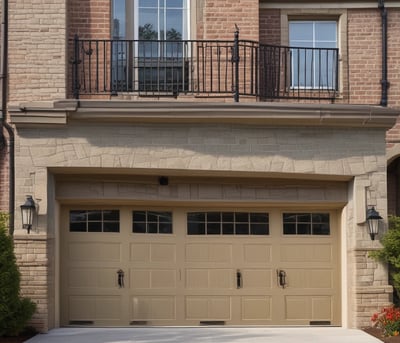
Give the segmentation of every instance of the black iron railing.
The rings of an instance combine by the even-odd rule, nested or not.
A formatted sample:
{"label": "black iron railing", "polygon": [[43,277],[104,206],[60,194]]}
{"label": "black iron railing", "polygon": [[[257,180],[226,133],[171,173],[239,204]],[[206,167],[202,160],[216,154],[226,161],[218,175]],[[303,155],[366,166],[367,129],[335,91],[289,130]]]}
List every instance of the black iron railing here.
{"label": "black iron railing", "polygon": [[84,95],[116,95],[122,93],[134,93],[145,96],[177,96],[181,94],[216,96],[231,96],[238,102],[240,96],[255,96],[262,100],[279,98],[316,99],[335,99],[338,91],[338,49],[306,48],[265,45],[253,41],[239,40],[239,35],[237,31],[233,41],[180,40],[176,41],[114,40],[81,40],[77,35],[73,41],[72,75],[71,80],[73,97],[78,98]]}

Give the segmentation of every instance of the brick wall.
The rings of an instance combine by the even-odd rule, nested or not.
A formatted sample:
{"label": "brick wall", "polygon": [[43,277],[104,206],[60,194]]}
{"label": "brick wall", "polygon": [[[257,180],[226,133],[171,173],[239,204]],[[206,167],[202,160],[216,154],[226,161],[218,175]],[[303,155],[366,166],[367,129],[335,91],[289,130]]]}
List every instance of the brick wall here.
{"label": "brick wall", "polygon": [[[111,0],[72,0],[68,2],[67,12],[68,12],[67,36],[69,40],[68,51],[69,61],[73,55],[74,57],[72,40],[76,34],[81,39],[111,39]],[[97,51],[93,44],[93,55],[89,56],[95,60],[97,57],[99,62],[98,69],[94,68],[92,80],[98,80],[99,84],[109,83],[109,80],[104,81],[104,50],[103,52],[104,46],[99,46],[100,51]],[[73,74],[72,69],[72,64],[67,64],[68,74],[68,97],[72,98],[72,80],[70,76]],[[110,56],[109,46],[107,44],[107,49],[106,56]],[[105,72],[108,76],[109,71]],[[107,61],[105,65],[109,65]]]}
{"label": "brick wall", "polygon": [[380,104],[380,92],[381,88],[380,84],[381,74],[381,21],[378,9],[358,9],[348,11],[348,39],[349,79],[350,103],[359,104]]}
{"label": "brick wall", "polygon": [[[389,106],[400,106],[400,75],[399,71],[400,49],[400,9],[389,9],[388,14],[388,81],[391,83],[388,91],[388,100]],[[390,149],[400,142],[400,118],[396,124],[387,134],[387,148]]]}
{"label": "brick wall", "polygon": [[50,100],[58,98],[65,98],[66,92],[65,64],[66,60],[65,49],[65,25],[66,19],[65,0],[42,1],[28,0],[9,0],[9,99],[11,103],[18,103],[22,101],[41,100]]}
{"label": "brick wall", "polygon": [[232,40],[235,29],[235,24],[240,28],[240,38],[254,40],[258,41],[259,37],[259,27],[258,23],[259,15],[259,1],[255,0],[209,0],[205,2],[203,16],[204,39],[210,40],[215,39],[225,40],[224,39]]}
{"label": "brick wall", "polygon": [[78,34],[81,39],[109,39],[111,31],[111,0],[72,0],[68,2],[68,38],[73,38],[75,34]]}
{"label": "brick wall", "polygon": [[259,18],[259,28],[260,26],[259,38],[260,42],[265,44],[280,45],[281,43],[281,29],[280,14],[280,10],[276,10],[260,9]]}
{"label": "brick wall", "polygon": [[8,193],[9,185],[8,178],[9,162],[8,157],[9,157],[7,144],[7,140],[5,140],[6,147],[5,145],[2,149],[1,141],[0,144],[0,212],[8,212],[9,208],[8,207],[8,199],[9,191]]}

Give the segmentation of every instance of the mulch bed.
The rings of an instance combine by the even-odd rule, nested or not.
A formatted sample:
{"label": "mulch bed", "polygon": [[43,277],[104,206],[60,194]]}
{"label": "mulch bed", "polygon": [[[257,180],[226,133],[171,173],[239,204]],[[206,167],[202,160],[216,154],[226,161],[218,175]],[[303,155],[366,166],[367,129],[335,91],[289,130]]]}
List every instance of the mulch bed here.
{"label": "mulch bed", "polygon": [[28,328],[18,336],[12,336],[6,337],[0,336],[0,343],[21,343],[26,341],[31,338],[37,334],[36,330],[32,328]]}
{"label": "mulch bed", "polygon": [[388,343],[400,343],[400,336],[390,337],[383,337],[382,332],[380,329],[373,327],[366,327],[368,328],[364,328],[363,331],[379,339],[383,342]]}

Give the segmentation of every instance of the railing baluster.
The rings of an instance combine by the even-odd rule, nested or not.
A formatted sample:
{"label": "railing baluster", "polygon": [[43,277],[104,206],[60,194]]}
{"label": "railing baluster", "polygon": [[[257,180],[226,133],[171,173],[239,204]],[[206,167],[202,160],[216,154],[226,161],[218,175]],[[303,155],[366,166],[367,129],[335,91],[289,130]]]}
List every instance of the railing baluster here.
{"label": "railing baluster", "polygon": [[79,74],[78,65],[80,64],[79,57],[79,38],[77,34],[76,34],[73,41],[74,47],[74,58],[72,62],[72,80],[73,96],[75,99],[79,99],[79,78],[78,80]]}

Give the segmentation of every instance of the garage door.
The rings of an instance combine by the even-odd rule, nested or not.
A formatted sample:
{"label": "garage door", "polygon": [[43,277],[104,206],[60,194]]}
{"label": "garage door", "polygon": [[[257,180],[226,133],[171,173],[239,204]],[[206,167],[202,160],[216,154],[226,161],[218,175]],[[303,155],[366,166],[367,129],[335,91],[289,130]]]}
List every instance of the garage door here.
{"label": "garage door", "polygon": [[252,325],[340,325],[340,286],[338,230],[336,212],[328,211],[264,210],[236,209],[134,208],[130,207],[106,208],[75,207],[62,209],[61,255],[61,325],[123,326],[132,325],[199,325],[203,324]]}

